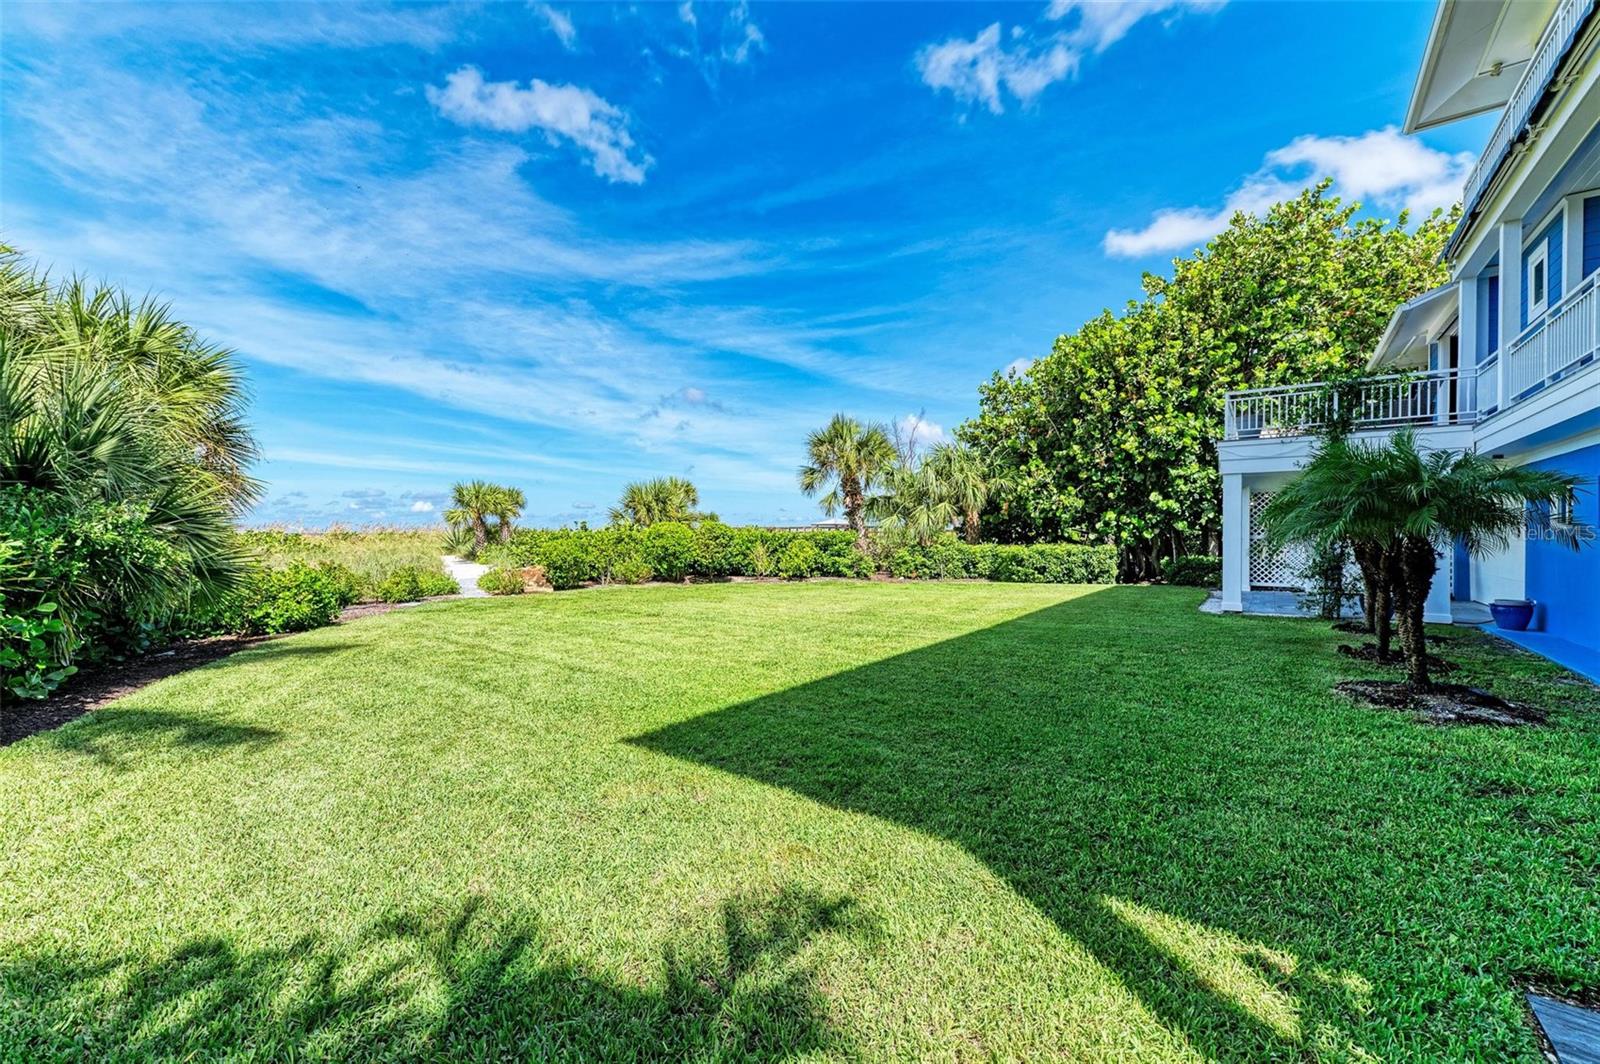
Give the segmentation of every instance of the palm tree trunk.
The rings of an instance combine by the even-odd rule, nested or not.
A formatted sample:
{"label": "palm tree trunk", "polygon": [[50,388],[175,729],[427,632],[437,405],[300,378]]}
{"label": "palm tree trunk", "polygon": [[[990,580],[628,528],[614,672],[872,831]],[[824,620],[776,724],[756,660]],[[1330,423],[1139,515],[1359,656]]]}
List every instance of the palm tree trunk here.
{"label": "palm tree trunk", "polygon": [[841,490],[847,522],[856,535],[856,548],[865,553],[869,545],[864,514],[865,502],[859,481],[854,476],[841,479]]}
{"label": "palm tree trunk", "polygon": [[512,523],[509,518],[502,516],[499,520],[498,527],[499,539],[501,543],[507,543],[510,541],[512,532]]}
{"label": "palm tree trunk", "polygon": [[473,530],[476,549],[480,550],[488,544],[488,532],[486,522],[482,515],[474,515],[473,520]]}
{"label": "palm tree trunk", "polygon": [[965,541],[970,544],[977,544],[979,540],[979,513],[975,510],[967,510],[964,517]]}
{"label": "palm tree trunk", "polygon": [[1366,632],[1378,632],[1378,612],[1380,595],[1386,596],[1387,590],[1378,556],[1380,548],[1368,543],[1354,544],[1353,551],[1363,580],[1363,597],[1362,602]]}
{"label": "palm tree trunk", "polygon": [[1399,596],[1402,642],[1407,664],[1408,681],[1413,690],[1426,691],[1433,687],[1428,670],[1424,621],[1425,603],[1438,564],[1432,546],[1428,541],[1410,538],[1399,547],[1399,579],[1396,586]]}

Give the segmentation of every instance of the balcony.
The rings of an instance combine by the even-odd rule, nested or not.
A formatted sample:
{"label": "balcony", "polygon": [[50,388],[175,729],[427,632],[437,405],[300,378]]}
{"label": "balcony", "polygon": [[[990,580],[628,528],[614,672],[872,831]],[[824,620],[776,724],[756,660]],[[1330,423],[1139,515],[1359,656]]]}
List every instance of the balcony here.
{"label": "balcony", "polygon": [[1509,344],[1505,353],[1493,355],[1475,368],[1369,377],[1337,388],[1323,382],[1230,392],[1225,399],[1225,441],[1298,437],[1317,434],[1337,420],[1347,420],[1357,431],[1474,424],[1539,397],[1600,358],[1600,273],[1591,274],[1535,320]]}
{"label": "balcony", "polygon": [[1229,392],[1225,401],[1224,440],[1284,438],[1312,435],[1339,421],[1349,421],[1356,429],[1373,430],[1472,423],[1477,420],[1479,374],[1474,371],[1451,370],[1364,378],[1341,387],[1318,383]]}

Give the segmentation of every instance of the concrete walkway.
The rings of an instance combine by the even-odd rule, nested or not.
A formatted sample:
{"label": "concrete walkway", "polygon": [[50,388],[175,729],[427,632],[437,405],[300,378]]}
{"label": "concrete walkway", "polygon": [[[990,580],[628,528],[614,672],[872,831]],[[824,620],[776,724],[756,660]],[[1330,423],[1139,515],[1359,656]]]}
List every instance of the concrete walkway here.
{"label": "concrete walkway", "polygon": [[488,597],[488,593],[479,588],[477,582],[480,576],[489,571],[489,566],[471,562],[454,555],[444,555],[442,561],[446,573],[457,581],[462,597]]}

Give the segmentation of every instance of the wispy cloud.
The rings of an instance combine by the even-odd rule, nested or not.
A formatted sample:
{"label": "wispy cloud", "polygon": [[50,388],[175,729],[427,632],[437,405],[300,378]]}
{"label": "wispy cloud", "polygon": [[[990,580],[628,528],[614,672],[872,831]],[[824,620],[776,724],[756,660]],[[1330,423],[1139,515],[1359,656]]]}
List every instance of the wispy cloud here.
{"label": "wispy cloud", "polygon": [[524,88],[514,81],[486,82],[480,69],[466,65],[447,76],[444,87],[426,86],[426,97],[442,115],[462,125],[483,127],[503,132],[521,133],[537,129],[552,143],[571,142],[588,154],[595,173],[612,181],[640,185],[652,160],[645,153],[635,158],[635,144],[624,112],[588,89],[568,84],[554,85],[533,77]]}
{"label": "wispy cloud", "polygon": [[1225,229],[1236,213],[1260,214],[1274,203],[1294,195],[1309,182],[1331,176],[1337,193],[1383,209],[1426,213],[1456,202],[1475,158],[1470,152],[1448,153],[1431,149],[1417,139],[1403,136],[1392,126],[1355,136],[1303,136],[1267,154],[1261,167],[1251,174],[1217,207],[1195,206],[1159,209],[1142,228],[1109,230],[1104,237],[1104,250],[1112,256],[1129,257],[1193,248]]}
{"label": "wispy cloud", "polygon": [[535,3],[532,8],[544,21],[549,30],[555,35],[565,49],[570,52],[576,50],[578,37],[575,25],[569,13],[556,8],[547,3]]}
{"label": "wispy cloud", "polygon": [[982,104],[993,114],[1003,114],[1007,95],[1026,107],[1051,85],[1077,74],[1086,57],[1100,53],[1123,38],[1140,20],[1165,13],[1169,19],[1186,10],[1211,10],[1222,6],[1227,0],[1051,0],[1040,21],[1032,26],[1014,25],[1007,34],[999,21],[988,25],[969,40],[959,37],[923,47],[915,58],[922,81],[936,91],[948,91],[961,102]]}

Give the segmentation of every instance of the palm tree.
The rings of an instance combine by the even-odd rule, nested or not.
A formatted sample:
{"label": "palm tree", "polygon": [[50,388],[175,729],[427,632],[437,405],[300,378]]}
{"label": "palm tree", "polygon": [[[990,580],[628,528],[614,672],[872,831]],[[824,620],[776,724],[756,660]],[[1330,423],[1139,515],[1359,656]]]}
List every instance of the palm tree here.
{"label": "palm tree", "polygon": [[524,493],[520,489],[504,486],[496,486],[493,493],[494,503],[492,512],[497,521],[500,542],[508,542],[514,529],[514,520],[520,516],[526,504]]}
{"label": "palm tree", "polygon": [[[1550,508],[1572,500],[1579,478],[1563,473],[1502,464],[1473,450],[1424,452],[1418,447],[1414,430],[1398,431],[1381,454],[1381,475],[1373,487],[1392,517],[1396,544],[1394,592],[1410,686],[1416,690],[1430,690],[1423,620],[1425,605],[1437,568],[1437,553],[1460,541],[1470,554],[1502,550],[1533,521],[1547,524]],[[1551,529],[1576,550],[1579,540],[1566,529]]]}
{"label": "palm tree", "polygon": [[1361,572],[1364,588],[1363,605],[1367,629],[1375,634],[1380,661],[1391,657],[1392,627],[1391,590],[1396,565],[1394,521],[1383,499],[1373,490],[1383,474],[1382,452],[1376,448],[1352,443],[1344,436],[1335,436],[1320,443],[1301,473],[1274,496],[1262,514],[1266,533],[1262,548],[1274,554],[1293,542],[1321,550],[1342,542],[1349,544]]}
{"label": "palm tree", "polygon": [[249,561],[232,532],[233,518],[254,499],[260,487],[246,472],[257,448],[241,418],[245,396],[239,365],[230,353],[201,342],[190,328],[172,320],[165,307],[134,302],[111,288],[91,291],[78,280],[55,285],[27,267],[14,251],[0,246],[0,481],[18,506],[113,514],[163,545],[161,552],[129,551],[101,576],[114,583],[33,589],[58,603],[68,624],[86,607],[121,610],[128,620],[159,621],[193,604],[210,604],[241,584]]}
{"label": "palm tree", "polygon": [[866,515],[878,521],[880,534],[893,544],[908,541],[926,546],[938,535],[949,532],[959,519],[959,512],[928,463],[908,462],[901,459],[882,478],[881,491],[867,498]]}
{"label": "palm tree", "polygon": [[489,519],[498,513],[504,501],[500,493],[505,490],[482,479],[455,483],[452,488],[452,506],[444,512],[445,521],[455,527],[470,527],[473,537],[473,548],[474,554],[486,547],[489,541]]}
{"label": "palm tree", "polygon": [[625,488],[618,504],[609,510],[612,523],[645,526],[660,522],[678,522],[689,523],[707,519],[715,520],[715,515],[701,513],[697,508],[700,502],[698,491],[694,484],[686,479],[674,476],[667,476],[646,481],[629,483]]}
{"label": "palm tree", "polygon": [[[1412,430],[1402,430],[1385,445],[1366,445],[1335,438],[1320,446],[1302,473],[1270,502],[1264,516],[1268,528],[1267,549],[1276,549],[1289,542],[1327,542],[1342,538],[1357,548],[1382,652],[1386,650],[1388,605],[1394,603],[1410,686],[1419,692],[1431,689],[1424,626],[1425,605],[1437,570],[1437,554],[1459,540],[1472,554],[1503,549],[1532,519],[1547,520],[1545,507],[1570,499],[1579,479],[1566,474],[1503,465],[1474,451],[1422,451]],[[1577,538],[1561,534],[1575,547]]]}
{"label": "palm tree", "polygon": [[979,517],[991,494],[991,486],[985,475],[979,456],[974,449],[964,443],[944,443],[933,448],[923,461],[923,468],[929,471],[936,486],[937,493],[959,516],[966,542],[974,544],[979,541]]}
{"label": "palm tree", "polygon": [[855,531],[857,547],[865,551],[868,545],[866,518],[869,497],[894,467],[897,455],[888,434],[882,426],[874,423],[864,424],[843,414],[836,414],[825,427],[810,434],[807,440],[808,463],[799,470],[800,489],[810,497],[832,485],[820,501],[825,514],[832,516],[842,509],[851,528]]}

